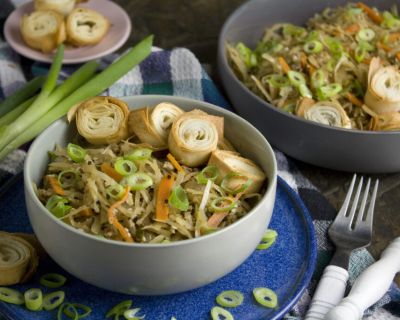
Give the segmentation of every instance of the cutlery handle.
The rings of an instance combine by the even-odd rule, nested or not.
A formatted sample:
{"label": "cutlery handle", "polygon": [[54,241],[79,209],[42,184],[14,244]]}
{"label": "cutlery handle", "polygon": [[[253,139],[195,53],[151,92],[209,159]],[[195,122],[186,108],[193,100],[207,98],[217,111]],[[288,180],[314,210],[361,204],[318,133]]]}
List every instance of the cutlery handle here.
{"label": "cutlery handle", "polygon": [[381,256],[381,259],[370,266],[357,278],[348,296],[336,307],[331,310],[327,315],[326,320],[340,320],[344,319],[349,320],[357,320],[361,318],[365,310],[379,300],[388,290],[397,272],[400,272],[400,237],[398,237],[385,249]]}
{"label": "cutlery handle", "polygon": [[326,267],[320,280],[310,305],[310,307],[305,317],[305,320],[323,320],[326,314],[341,301],[344,295],[348,278],[348,271],[340,267],[334,265],[330,265]]}

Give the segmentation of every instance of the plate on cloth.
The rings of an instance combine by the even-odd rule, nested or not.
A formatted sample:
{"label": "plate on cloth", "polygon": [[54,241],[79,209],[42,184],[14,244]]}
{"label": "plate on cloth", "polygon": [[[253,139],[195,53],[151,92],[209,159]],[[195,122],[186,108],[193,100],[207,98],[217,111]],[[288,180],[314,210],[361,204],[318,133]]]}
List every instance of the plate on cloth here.
{"label": "plate on cloth", "polygon": [[[79,4],[78,7],[84,7],[93,9],[99,12],[110,20],[111,26],[104,38],[98,44],[90,46],[75,47],[66,45],[63,62],[65,64],[76,64],[99,58],[118,50],[127,40],[131,31],[131,22],[129,16],[122,8],[112,1],[108,0],[91,0],[86,3]],[[54,53],[46,54],[38,50],[31,48],[24,42],[20,33],[20,22],[22,15],[31,13],[34,9],[34,2],[27,2],[14,10],[7,19],[4,26],[4,33],[6,40],[15,51],[26,57],[36,61],[51,63]]]}
{"label": "plate on cloth", "polygon": [[[41,287],[44,292],[49,291],[39,285],[39,277],[45,273],[54,272],[64,274],[68,279],[63,289],[66,294],[66,302],[81,303],[91,307],[93,311],[86,319],[105,319],[106,312],[114,305],[124,300],[131,299],[133,303],[132,307],[141,308],[141,313],[146,315],[145,319],[170,320],[172,316],[179,320],[210,320],[210,309],[216,305],[215,299],[218,294],[225,290],[239,290],[244,294],[243,304],[229,310],[235,318],[240,320],[281,319],[295,304],[309,283],[314,269],[317,251],[316,242],[312,220],[306,208],[300,198],[286,183],[283,179],[279,178],[277,188],[276,200],[273,214],[269,228],[276,230],[278,234],[277,242],[267,250],[257,250],[241,265],[231,273],[213,283],[201,288],[178,294],[162,296],[132,296],[110,292],[85,283],[65,272],[48,257],[41,260],[38,270],[34,278],[28,284],[12,286],[22,292],[33,287]],[[32,232],[24,203],[23,183],[22,179],[0,199],[0,229],[11,232]],[[54,319],[56,312],[30,312],[24,307],[0,302],[0,315],[10,320],[28,319],[33,320],[41,320]],[[267,287],[273,289],[278,295],[279,306],[275,310],[262,307],[256,303],[252,295],[252,290],[257,287]]]}

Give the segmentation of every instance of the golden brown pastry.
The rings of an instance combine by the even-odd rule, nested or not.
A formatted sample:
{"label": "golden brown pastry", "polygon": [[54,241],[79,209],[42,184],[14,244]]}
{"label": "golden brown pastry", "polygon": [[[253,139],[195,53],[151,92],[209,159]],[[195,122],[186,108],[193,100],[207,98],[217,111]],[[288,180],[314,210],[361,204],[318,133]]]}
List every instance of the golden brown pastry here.
{"label": "golden brown pastry", "polygon": [[74,9],[68,16],[66,22],[66,26],[68,41],[77,46],[90,45],[96,44],[101,41],[108,31],[110,26],[109,20],[101,14],[94,10],[86,8],[79,7]]}
{"label": "golden brown pastry", "polygon": [[37,253],[34,247],[27,241],[21,237],[11,233],[0,231],[0,285],[5,286],[25,282],[33,275],[37,268],[39,261]]}
{"label": "golden brown pastry", "polygon": [[[104,96],[98,96],[85,101],[76,108],[73,109],[76,120],[76,124],[78,131],[86,140],[95,145],[116,143],[128,137],[129,135],[127,124],[129,112],[128,106],[123,101],[116,98]],[[71,119],[73,115],[69,114],[68,117]]]}
{"label": "golden brown pastry", "polygon": [[206,163],[208,160],[212,151],[216,150],[218,145],[219,135],[217,128],[212,119],[207,115],[205,115],[194,110],[186,113],[177,118],[173,124],[169,135],[168,144],[169,149],[176,159],[185,165],[191,167],[195,167]]}
{"label": "golden brown pastry", "polygon": [[46,10],[42,10],[38,11],[35,11],[28,15],[24,15],[21,20],[20,27],[20,31],[23,39],[29,47],[40,50],[45,53],[50,53],[61,43],[65,41],[66,37],[65,25],[63,16],[61,14],[54,11]]}
{"label": "golden brown pastry", "polygon": [[64,16],[66,16],[74,9],[76,2],[75,0],[36,0],[34,1],[35,11],[42,10],[50,10],[55,11],[63,15]]}
{"label": "golden brown pastry", "polygon": [[235,153],[230,151],[220,150],[216,150],[211,153],[211,155],[207,165],[218,167],[219,171],[219,177],[217,182],[221,182],[221,181],[228,173],[235,172],[245,176],[252,181],[247,189],[245,189],[243,193],[249,194],[250,193],[257,193],[261,188],[266,178],[266,177],[262,169],[259,168],[254,162]]}

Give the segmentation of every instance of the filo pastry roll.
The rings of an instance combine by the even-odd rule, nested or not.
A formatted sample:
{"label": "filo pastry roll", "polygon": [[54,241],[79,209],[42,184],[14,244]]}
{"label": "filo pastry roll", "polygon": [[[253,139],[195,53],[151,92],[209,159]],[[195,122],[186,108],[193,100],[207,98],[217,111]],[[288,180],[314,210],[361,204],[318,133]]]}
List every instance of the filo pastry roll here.
{"label": "filo pastry roll", "polygon": [[129,119],[128,121],[129,131],[137,136],[141,142],[146,143],[157,149],[166,149],[168,146],[168,137],[172,124],[180,115],[184,114],[184,111],[175,105],[170,103],[163,102],[152,108],[148,107],[130,111]]}
{"label": "filo pastry roll", "polygon": [[214,123],[215,118],[198,110],[194,110],[184,114],[175,120],[170,131],[168,141],[168,146],[170,151],[176,159],[186,166],[195,167],[205,164],[208,160],[212,152],[217,149],[219,137],[219,131]]}
{"label": "filo pastry roll", "polygon": [[74,0],[35,0],[34,4],[35,6],[35,10],[50,10],[55,11],[65,16],[66,16],[74,9],[76,1]]}
{"label": "filo pastry roll", "polygon": [[128,121],[129,111],[128,107],[125,102],[113,97],[103,96],[99,96],[87,100],[70,110],[68,114],[68,119],[71,121],[75,116],[76,124],[79,134],[85,138],[88,142],[97,145],[116,143],[128,137],[129,135],[127,121]]}
{"label": "filo pastry roll", "polygon": [[3,232],[0,231],[0,285],[6,286],[24,282],[28,280],[33,275],[37,268],[39,260],[36,250],[29,242],[22,238],[11,233]]}
{"label": "filo pastry roll", "polygon": [[368,87],[364,99],[365,103],[368,107],[370,109],[377,114],[381,114],[392,113],[400,111],[400,72],[398,68],[392,65],[388,66],[384,66],[379,58],[375,57],[371,60],[368,75]]}
{"label": "filo pastry roll", "polygon": [[251,184],[242,192],[246,194],[256,193],[260,190],[266,178],[266,176],[262,169],[249,159],[243,157],[234,152],[223,150],[216,150],[211,153],[211,155],[207,165],[216,166],[219,170],[219,175],[217,181],[219,184],[223,178],[228,174],[232,172],[238,173],[246,177],[251,180]]}
{"label": "filo pastry roll", "polygon": [[364,104],[363,109],[364,111],[371,116],[371,120],[369,129],[375,131],[393,131],[400,130],[400,113],[398,112],[387,113],[379,114],[376,113],[370,109],[365,105]]}
{"label": "filo pastry roll", "polygon": [[29,47],[40,50],[45,53],[50,53],[61,43],[66,39],[66,33],[64,21],[64,17],[59,13],[49,10],[42,10],[38,11],[35,11],[28,15],[23,16],[20,23],[20,31],[23,39]]}

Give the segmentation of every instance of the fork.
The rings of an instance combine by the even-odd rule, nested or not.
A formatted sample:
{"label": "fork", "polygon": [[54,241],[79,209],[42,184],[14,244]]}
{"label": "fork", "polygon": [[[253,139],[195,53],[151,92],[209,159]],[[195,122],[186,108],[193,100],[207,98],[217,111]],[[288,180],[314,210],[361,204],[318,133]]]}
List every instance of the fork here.
{"label": "fork", "polygon": [[354,175],[342,206],[328,231],[329,237],[336,247],[335,253],[329,264],[325,269],[316,290],[304,320],[323,320],[326,314],[341,301],[344,295],[348,278],[348,267],[351,252],[356,249],[366,247],[371,243],[372,235],[373,215],[379,180],[376,180],[370,200],[367,212],[365,212],[370,189],[371,179],[368,179],[357,214],[356,214],[363,185],[364,178],[361,177],[351,205],[351,209],[348,210],[351,200],[355,183],[357,178],[356,173]]}

